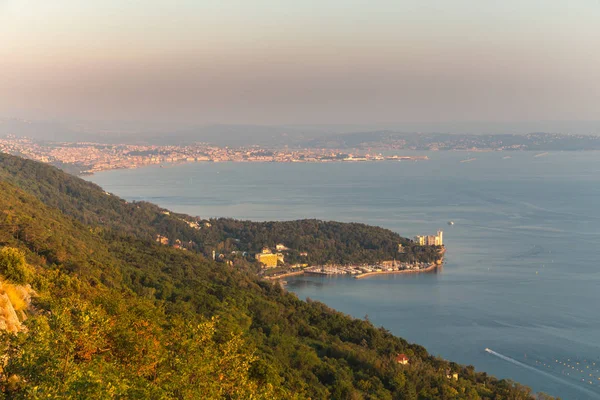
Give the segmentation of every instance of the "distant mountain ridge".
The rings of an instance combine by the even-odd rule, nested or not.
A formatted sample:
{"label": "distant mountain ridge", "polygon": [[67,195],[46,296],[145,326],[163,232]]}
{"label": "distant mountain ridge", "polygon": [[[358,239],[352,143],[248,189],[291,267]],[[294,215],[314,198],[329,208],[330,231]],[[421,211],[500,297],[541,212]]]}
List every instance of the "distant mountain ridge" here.
{"label": "distant mountain ridge", "polygon": [[[558,122],[511,124],[460,123],[448,124],[400,124],[378,127],[347,125],[278,125],[184,124],[125,122],[81,122],[29,121],[13,118],[0,120],[0,137],[7,135],[26,136],[38,141],[65,142],[79,142],[86,141],[99,143],[122,144],[184,145],[199,142],[203,142],[221,146],[257,146],[279,148],[287,146],[295,148],[308,147],[343,148],[399,146],[405,140],[409,148],[424,149],[432,148],[431,144],[446,143],[442,148],[449,149],[461,148],[461,140],[481,147],[495,145],[499,141],[523,146],[523,150],[574,150],[597,149],[600,138],[600,121],[578,122]],[[540,143],[532,139],[536,136],[545,141]]]}
{"label": "distant mountain ridge", "polygon": [[435,133],[402,133],[391,131],[379,131],[375,132],[364,132],[332,135],[319,139],[315,139],[307,143],[305,146],[319,148],[396,149],[425,150],[497,150],[514,151],[518,150],[539,151],[566,151],[589,150],[600,150],[600,136],[590,135],[575,135],[542,133],[531,133],[523,135],[505,134],[484,135]]}

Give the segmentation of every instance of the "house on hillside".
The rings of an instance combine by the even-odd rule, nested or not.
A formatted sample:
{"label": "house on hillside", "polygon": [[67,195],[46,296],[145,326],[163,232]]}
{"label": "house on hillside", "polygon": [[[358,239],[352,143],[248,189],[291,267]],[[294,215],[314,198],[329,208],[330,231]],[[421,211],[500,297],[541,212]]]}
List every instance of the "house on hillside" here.
{"label": "house on hillside", "polygon": [[396,362],[399,364],[405,365],[409,364],[409,358],[404,354],[398,354],[396,357]]}
{"label": "house on hillside", "polygon": [[450,371],[452,370],[448,370],[447,369],[446,374],[447,379],[452,379],[456,381],[458,381],[459,377],[459,374],[456,372]]}
{"label": "house on hillside", "polygon": [[159,234],[157,234],[156,237],[156,242],[157,242],[163,245],[168,245],[169,243],[169,238],[165,236],[163,236]]}

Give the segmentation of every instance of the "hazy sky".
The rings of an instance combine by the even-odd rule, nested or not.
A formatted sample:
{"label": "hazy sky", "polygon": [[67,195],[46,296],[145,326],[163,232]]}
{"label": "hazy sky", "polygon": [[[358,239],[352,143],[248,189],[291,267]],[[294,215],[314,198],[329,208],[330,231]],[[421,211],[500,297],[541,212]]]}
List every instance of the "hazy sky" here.
{"label": "hazy sky", "polygon": [[194,1],[122,0],[0,0],[0,115],[31,118],[170,121],[207,123],[308,124],[340,123],[351,124],[458,121],[600,120],[600,0],[437,0],[378,1],[328,0],[198,0]]}

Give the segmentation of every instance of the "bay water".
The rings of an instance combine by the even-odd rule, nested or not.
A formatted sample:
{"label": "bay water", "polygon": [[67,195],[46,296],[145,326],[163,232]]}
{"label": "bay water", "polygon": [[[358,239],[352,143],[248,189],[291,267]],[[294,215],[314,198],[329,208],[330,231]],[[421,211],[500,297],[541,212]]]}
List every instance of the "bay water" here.
{"label": "bay water", "polygon": [[600,152],[559,152],[547,154],[528,152],[499,152],[479,153],[453,152],[402,152],[408,155],[428,154],[429,161],[333,163],[193,163],[101,172],[86,178],[128,200],[145,200],[178,212],[205,217],[230,217],[255,220],[287,220],[305,218],[361,222],[388,228],[408,237],[443,230],[446,249],[445,266],[436,273],[375,276],[359,280],[348,277],[287,277],[287,288],[303,299],[309,297],[353,316],[369,320],[412,342],[425,346],[430,353],[464,364],[470,364],[497,377],[511,379],[541,391],[567,399],[600,399]]}

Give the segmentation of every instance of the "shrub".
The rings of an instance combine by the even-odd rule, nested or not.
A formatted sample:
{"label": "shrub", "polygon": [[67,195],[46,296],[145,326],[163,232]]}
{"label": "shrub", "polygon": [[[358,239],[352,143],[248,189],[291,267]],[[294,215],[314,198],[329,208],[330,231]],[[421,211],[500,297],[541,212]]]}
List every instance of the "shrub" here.
{"label": "shrub", "polygon": [[24,284],[28,282],[31,277],[31,272],[29,267],[26,262],[24,253],[18,249],[9,247],[0,248],[0,274],[12,282],[18,284]]}

